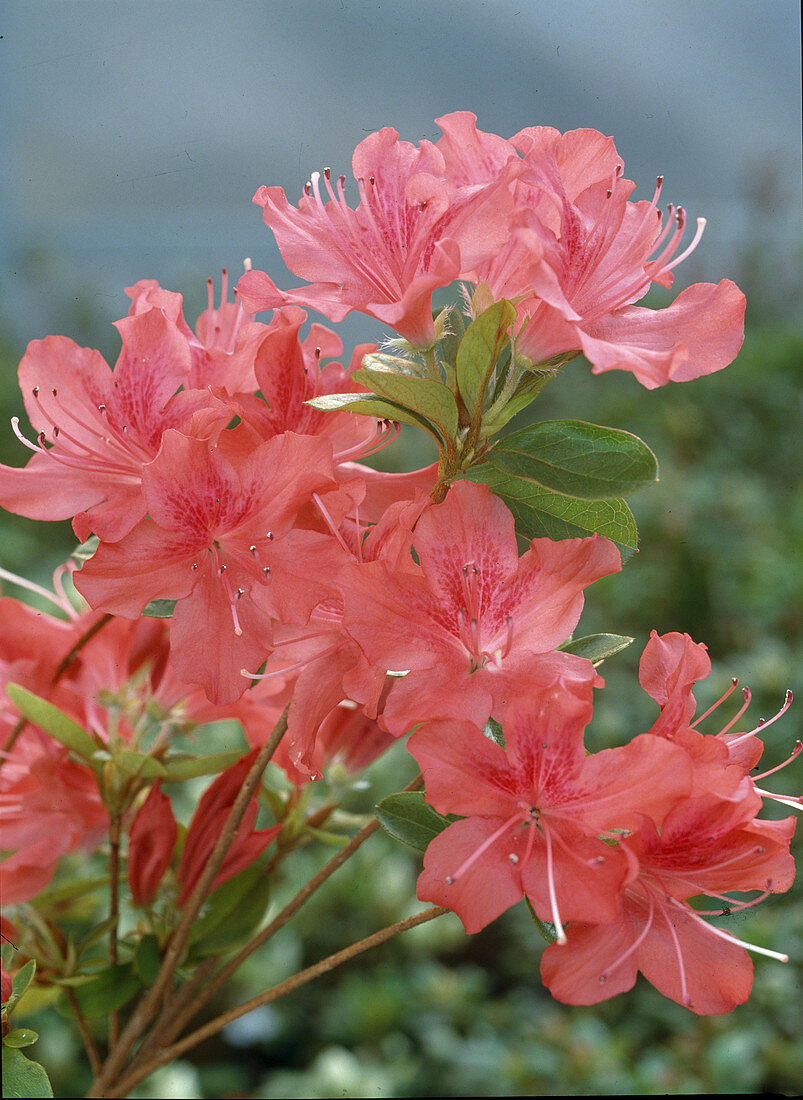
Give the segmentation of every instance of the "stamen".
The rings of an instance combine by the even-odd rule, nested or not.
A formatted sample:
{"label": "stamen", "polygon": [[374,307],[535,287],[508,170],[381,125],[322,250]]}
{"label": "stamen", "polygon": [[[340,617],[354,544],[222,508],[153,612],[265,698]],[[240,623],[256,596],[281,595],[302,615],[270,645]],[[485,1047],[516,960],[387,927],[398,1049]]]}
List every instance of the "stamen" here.
{"label": "stamen", "polygon": [[304,667],[317,660],[335,653],[340,647],[341,643],[339,642],[319,653],[288,666],[268,672],[262,673],[254,673],[250,672],[245,669],[240,669],[240,674],[245,677],[254,680],[264,680],[279,676],[286,675]]}
{"label": "stamen", "polygon": [[552,912],[552,921],[555,927],[556,935],[556,941],[559,945],[563,945],[567,942],[564,928],[560,919],[554,882],[553,867],[552,846],[549,827],[544,827],[543,834],[545,838],[547,853],[547,874],[550,904]]}
{"label": "stamen", "polygon": [[694,728],[716,709],[732,694],[739,682],[737,677],[732,677],[731,685],[723,695],[691,724],[690,728]]}
{"label": "stamen", "polygon": [[[661,908],[661,912],[667,923],[674,945],[680,973],[681,987],[681,994],[684,1005],[689,1008],[693,1007],[688,991],[682,953],[675,928],[664,908]],[[688,906],[683,906],[676,902],[678,908],[680,908],[685,912],[692,912]],[[670,903],[675,902],[675,898],[667,897],[667,899]],[[711,928],[704,921],[700,920],[704,927]]]}
{"label": "stamen", "polygon": [[73,619],[77,616],[74,610],[67,602],[65,598],[60,599],[57,595],[32,581],[0,567],[0,577],[13,584],[35,593],[45,598]]}
{"label": "stamen", "polygon": [[630,955],[636,951],[648,934],[652,925],[654,913],[654,903],[652,891],[648,891],[649,911],[645,924],[645,926],[631,946],[622,953],[606,970],[601,973],[599,978],[600,984],[604,984],[608,979],[613,971],[619,967]]}
{"label": "stamen", "polygon": [[322,501],[319,495],[313,491],[312,497],[326,524],[335,538],[344,550],[349,556],[353,556],[351,551]]}
{"label": "stamen", "polygon": [[803,742],[797,740],[792,752],[786,760],[780,764],[757,775],[752,777],[753,781],[757,780],[761,780],[785,767],[795,759],[803,750]]}
{"label": "stamen", "polygon": [[743,688],[744,699],[744,703],[737,713],[725,727],[721,730],[717,736],[722,736],[735,724],[744,713],[749,706],[752,696],[749,688]]}
{"label": "stamen", "polygon": [[683,905],[675,899],[670,897],[668,901],[712,934],[724,940],[731,942],[748,950],[758,953],[785,963],[789,961],[789,955],[782,953],[776,952],[742,940],[723,930],[709,924],[700,917],[689,906]]}
{"label": "stamen", "polygon": [[509,818],[468,857],[453,874],[446,877],[446,884],[453,885],[458,880],[497,839],[516,824],[526,819],[529,815],[529,810],[520,811]]}

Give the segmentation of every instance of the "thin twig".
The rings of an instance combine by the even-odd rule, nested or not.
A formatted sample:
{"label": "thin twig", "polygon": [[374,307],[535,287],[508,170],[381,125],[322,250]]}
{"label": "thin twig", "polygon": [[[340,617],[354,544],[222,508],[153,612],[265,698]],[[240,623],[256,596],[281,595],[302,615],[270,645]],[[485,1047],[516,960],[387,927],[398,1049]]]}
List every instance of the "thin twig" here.
{"label": "thin twig", "polygon": [[100,1072],[101,1062],[98,1051],[81,1010],[77,999],[73,990],[68,987],[63,987],[63,991],[72,1011],[77,1023],[92,1072],[96,1075]]}
{"label": "thin twig", "polygon": [[[206,960],[198,966],[194,974],[178,991],[175,997],[166,1001],[158,1018],[143,1042],[131,1066],[136,1064],[161,1044],[170,1043],[183,1028],[183,1022],[177,1029],[174,1025],[174,1021],[194,998],[199,990],[214,971],[218,963],[218,956]],[[193,1006],[192,1016],[198,1009]]]}
{"label": "thin twig", "polygon": [[107,1086],[117,1077],[134,1044],[151,1022],[167,991],[185,949],[193,925],[200,909],[207,897],[260,782],[265,769],[287,728],[288,705],[266,743],[259,752],[233,805],[226,823],[207,862],[202,875],[183,910],[181,920],[171,936],[155,982],[139,1002],[114,1049],[110,1051],[102,1071],[87,1095],[93,1097],[109,1095]]}
{"label": "thin twig", "polygon": [[433,907],[418,914],[395,923],[305,969],[257,996],[223,1014],[153,1057],[150,1061],[121,1079],[118,1084],[104,1093],[104,1097],[115,1098],[123,1097],[142,1080],[159,1068],[220,1031],[235,1020],[259,1007],[270,1003],[286,995],[324,973],[328,972],[368,950],[383,943],[404,931],[429,921],[450,911],[442,907]]}
{"label": "thin twig", "polygon": [[[119,897],[120,817],[115,813],[110,819],[110,855],[109,864],[110,886],[110,915],[111,925],[109,931],[109,961],[111,966],[116,966],[118,962]],[[120,1029],[120,1021],[119,1012],[115,1009],[109,1013],[108,1024],[108,1047],[111,1051],[119,1039]]]}
{"label": "thin twig", "polygon": [[[221,969],[193,1001],[172,1020],[167,1030],[167,1042],[171,1041],[215,994],[221,988],[226,985],[245,960],[275,935],[335,871],[339,869],[379,827],[378,819],[374,817],[302,887],[273,920]],[[420,789],[423,785],[423,779],[420,774],[403,791],[408,792]],[[131,1066],[138,1064],[136,1058]]]}

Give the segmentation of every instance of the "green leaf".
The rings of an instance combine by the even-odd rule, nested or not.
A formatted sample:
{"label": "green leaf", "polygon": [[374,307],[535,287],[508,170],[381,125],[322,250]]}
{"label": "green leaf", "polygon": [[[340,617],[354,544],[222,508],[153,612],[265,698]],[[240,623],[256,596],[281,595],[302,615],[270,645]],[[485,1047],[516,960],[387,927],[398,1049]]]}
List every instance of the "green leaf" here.
{"label": "green leaf", "polygon": [[25,1047],[33,1044],[39,1039],[39,1034],[31,1029],[25,1028],[20,1028],[9,1032],[3,1039],[3,1045],[9,1047],[17,1049]]}
{"label": "green leaf", "polygon": [[8,1098],[53,1097],[53,1091],[44,1068],[38,1063],[27,1058],[20,1050],[9,1047],[3,1051],[2,1068],[2,1095]]}
{"label": "green leaf", "polygon": [[483,417],[481,437],[487,439],[494,435],[518,413],[530,404],[545,386],[557,374],[557,370],[538,369],[526,373],[519,381],[512,396],[498,409],[493,408]]}
{"label": "green leaf", "polygon": [[595,666],[600,664],[608,657],[612,656],[628,647],[635,638],[613,634],[601,633],[571,640],[558,647],[561,651],[570,653],[591,660]]}
{"label": "green leaf", "polygon": [[266,879],[264,868],[257,864],[246,869],[223,884],[212,893],[202,909],[200,917],[194,923],[189,939],[189,944],[194,945],[205,939],[233,914],[237,911],[241,904],[260,879]]}
{"label": "green leaf", "polygon": [[436,427],[424,418],[401,405],[386,401],[374,394],[359,393],[347,394],[327,394],[304,403],[324,411],[346,411],[357,414],[372,416],[408,424],[429,431],[439,442],[441,437]]}
{"label": "green leaf", "polygon": [[91,767],[96,768],[97,764],[93,757],[98,748],[94,740],[75,722],[52,704],[28,691],[19,685],[9,683],[6,688],[9,698],[26,718],[83,759]]}
{"label": "green leaf", "polygon": [[164,782],[182,782],[187,780],[221,772],[241,758],[242,752],[232,751],[200,757],[182,757],[176,756],[168,757],[162,761],[165,771]]}
{"label": "green leaf", "polygon": [[119,1009],[136,995],[141,989],[140,979],[133,972],[130,964],[119,964],[107,967],[84,983],[75,986],[73,990],[81,1013],[87,1017],[103,1016]]}
{"label": "green leaf", "polygon": [[[91,946],[103,938],[118,921],[118,917],[108,917],[91,928],[77,944],[77,951],[79,959],[88,949]],[[108,882],[108,878],[104,881]]]}
{"label": "green leaf", "polygon": [[557,936],[554,925],[544,922],[537,916],[528,896],[524,896],[531,916],[539,931],[543,939],[550,945],[556,942]]}
{"label": "green leaf", "polygon": [[157,937],[151,933],[144,935],[137,946],[133,961],[134,970],[143,984],[148,987],[152,986],[159,972],[162,960]]}
{"label": "green leaf", "polygon": [[353,372],[352,377],[358,382],[372,389],[381,397],[417,414],[436,426],[444,438],[453,439],[457,433],[458,421],[458,410],[454,395],[442,382],[395,372],[377,367],[369,368],[363,367]]}
{"label": "green leaf", "polygon": [[35,976],[36,968],[36,964],[35,960],[29,960],[16,974],[12,980],[12,995],[9,1000],[9,1004],[16,1003],[21,997],[28,987]]}
{"label": "green leaf", "polygon": [[442,816],[427,803],[422,792],[402,792],[385,797],[376,808],[376,814],[381,826],[391,836],[405,844],[421,852],[425,851],[431,840],[458,818]]}
{"label": "green leaf", "polygon": [[270,900],[270,881],[262,865],[254,865],[222,886],[212,896],[210,903],[232,883],[237,883],[236,887],[227,893],[227,905],[225,913],[202,935],[198,936],[198,924],[194,926],[191,938],[190,959],[197,959],[225,953],[237,949],[253,936],[261,922]]}
{"label": "green leaf", "polygon": [[163,619],[168,619],[172,618],[177,601],[166,599],[156,599],[149,602],[142,612],[142,616]]}
{"label": "green leaf", "polygon": [[514,516],[517,534],[528,541],[535,537],[548,537],[556,541],[571,538],[587,537],[596,532],[614,542],[619,548],[623,562],[637,549],[638,534],[634,518],[625,501],[620,499],[586,502],[551,492],[528,480],[513,477],[487,462],[469,469],[464,476],[468,480],[485,484],[503,500]]}
{"label": "green leaf", "polygon": [[127,750],[114,753],[113,760],[118,769],[126,774],[143,778],[167,778],[168,772],[164,765],[153,757],[149,755]]}
{"label": "green leaf", "polygon": [[628,494],[656,480],[658,476],[658,465],[654,454],[643,441],[631,433],[575,420],[556,420],[532,425],[511,434],[499,442],[489,454],[486,461],[498,470],[563,495],[587,501],[605,501]]}
{"label": "green leaf", "polygon": [[502,351],[509,340],[509,329],[516,317],[516,310],[509,301],[502,299],[483,311],[469,326],[461,342],[457,353],[456,368],[458,388],[467,408],[472,415],[478,407],[482,408],[489,381]]}
{"label": "green leaf", "polygon": [[489,717],[483,729],[483,734],[504,750],[506,748],[502,724],[497,721]]}

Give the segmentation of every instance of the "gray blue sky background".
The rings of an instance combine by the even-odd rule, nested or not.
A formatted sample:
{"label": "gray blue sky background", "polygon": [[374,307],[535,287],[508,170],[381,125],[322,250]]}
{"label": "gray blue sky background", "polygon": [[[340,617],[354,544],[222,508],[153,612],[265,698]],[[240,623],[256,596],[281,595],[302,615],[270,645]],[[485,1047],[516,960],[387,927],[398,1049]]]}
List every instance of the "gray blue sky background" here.
{"label": "gray blue sky background", "polygon": [[480,127],[508,136],[524,126],[593,127],[613,136],[640,197],[650,197],[657,173],[666,175],[664,197],[709,220],[703,243],[681,271],[679,285],[736,274],[744,249],[766,239],[790,267],[797,265],[800,230],[800,20],[794,0],[306,0],[6,0],[0,8],[0,88],[4,120],[0,137],[0,320],[16,345],[58,330],[78,339],[90,316],[111,320],[127,312],[122,286],[147,276],[186,294],[190,318],[202,305],[204,279],[225,265],[237,273],[246,254],[286,285],[293,285],[250,197],[259,184],[282,185],[295,200],[310,172],[328,165],[349,175],[351,151],[368,132],[392,124],[408,140],[439,137],[434,117],[463,108],[477,113]]}

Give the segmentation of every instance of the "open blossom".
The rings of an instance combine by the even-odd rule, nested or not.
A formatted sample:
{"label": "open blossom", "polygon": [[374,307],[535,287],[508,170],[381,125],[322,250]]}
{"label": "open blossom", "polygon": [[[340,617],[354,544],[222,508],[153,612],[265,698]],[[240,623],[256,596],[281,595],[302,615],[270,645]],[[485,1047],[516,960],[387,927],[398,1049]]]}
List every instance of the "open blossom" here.
{"label": "open blossom", "polygon": [[786,961],[784,955],[742,941],[731,932],[708,924],[704,917],[713,913],[691,907],[685,899],[706,894],[727,905],[712,912],[719,915],[756,904],[731,898],[724,891],[763,891],[756,902],[768,893],[788,890],[794,875],[794,864],[788,850],[795,821],[756,821],[760,800],[747,798],[737,805],[711,797],[682,800],[667,816],[660,831],[647,819],[641,829],[621,842],[631,861],[631,872],[622,894],[620,919],[615,923],[579,922],[568,929],[566,944],[550,946],[543,955],[541,970],[544,982],[557,999],[571,1004],[593,1004],[632,988],[639,971],[664,995],[701,1015],[727,1013],[749,997],[753,969],[746,948]]}
{"label": "open blossom", "polygon": [[332,476],[331,447],[326,441],[287,433],[266,441],[244,456],[236,454],[236,432],[227,433],[220,447],[167,430],[158,457],[143,470],[143,493],[150,513],[122,541],[102,545],[75,578],[76,587],[94,607],[127,617],[137,617],[152,598],[178,600],[171,626],[172,659],[175,670],[186,682],[202,684],[211,700],[221,706],[235,701],[248,685],[240,669],[259,666],[270,645],[273,605],[270,592],[270,544],[290,531],[297,513],[315,491],[338,487]]}
{"label": "open blossom", "polygon": [[0,465],[0,506],[33,519],[56,520],[73,517],[74,532],[82,542],[93,532],[112,542],[129,532],[148,511],[142,495],[142,470],[157,455],[165,430],[172,428],[210,437],[224,428],[231,415],[208,391],[178,389],[186,383],[190,354],[186,340],[157,308],[116,322],[124,344],[113,372],[97,351],[80,347],[66,337],[52,336],[31,343],[19,366],[19,378],[28,416],[37,436],[36,445],[26,440],[14,425],[20,439],[35,453],[23,470]]}
{"label": "open blossom", "polygon": [[442,504],[427,508],[416,525],[413,543],[420,565],[401,571],[380,560],[345,566],[340,581],[345,603],[344,627],[374,666],[409,673],[395,683],[382,717],[390,732],[401,734],[420,721],[442,717],[464,718],[481,727],[490,715],[499,719],[510,700],[527,691],[528,681],[558,678],[582,691],[597,678],[590,662],[554,650],[571,635],[582,611],[584,586],[622,567],[615,545],[599,537],[558,542],[534,538],[528,551],[519,559],[512,514],[485,486],[457,481]]}
{"label": "open blossom", "polygon": [[459,915],[468,932],[476,932],[526,894],[540,918],[554,922],[560,941],[564,940],[563,922],[576,920],[615,921],[619,913],[619,895],[630,868],[622,853],[599,838],[608,831],[634,825],[648,812],[658,824],[680,796],[689,791],[691,764],[683,749],[645,734],[626,745],[587,756],[583,743],[583,730],[591,716],[591,689],[582,700],[556,684],[550,689],[536,684],[529,699],[514,702],[504,715],[504,749],[467,723],[432,723],[413,734],[408,747],[419,763],[426,782],[427,799],[438,812],[464,815],[429,843],[417,889],[419,898],[449,907]]}
{"label": "open blossom", "polygon": [[198,318],[194,332],[184,319],[182,295],[162,288],[156,280],[141,280],[125,290],[132,300],[130,315],[138,315],[152,308],[159,308],[187,342],[190,353],[187,389],[221,388],[231,394],[255,390],[254,361],[256,351],[265,333],[266,326],[253,320],[244,310],[240,301],[231,302],[227,300],[228,274],[223,269],[220,302],[217,308],[214,303],[212,279],[207,280],[208,307]]}
{"label": "open blossom", "polygon": [[668,308],[657,310],[636,306],[653,284],[672,286],[674,268],[697,246],[705,222],[700,218],[696,235],[680,253],[688,216],[683,209],[670,206],[665,217],[658,208],[661,179],[651,202],[630,202],[634,183],[622,177],[623,166],[611,139],[589,129],[562,133],[546,127],[531,127],[509,139],[524,155],[523,167],[515,187],[520,223],[501,252],[475,273],[497,296],[520,297],[517,353],[536,363],[582,351],[598,372],[615,369],[630,370],[647,389],[673,381],[686,381],[724,368],[735,358],[743,339],[745,297],[731,281],[690,286]]}
{"label": "open blossom", "polygon": [[[435,339],[431,308],[432,290],[447,285],[494,253],[507,237],[512,204],[505,173],[479,187],[450,181],[446,160],[438,147],[424,140],[419,147],[399,140],[397,131],[387,127],[369,136],[355,149],[352,165],[360,200],[355,211],[347,205],[344,176],[333,185],[328,168],[322,179],[329,199],[322,194],[320,173],[314,173],[296,210],[279,187],[260,187],[253,200],[263,208],[265,223],[272,229],[287,266],[296,274],[311,281],[311,285],[292,292],[282,293],[263,271],[246,272],[237,288],[247,308],[254,311],[294,303],[315,309],[338,321],[354,308],[389,324],[414,345],[425,346]],[[516,151],[510,150],[511,164]]]}

